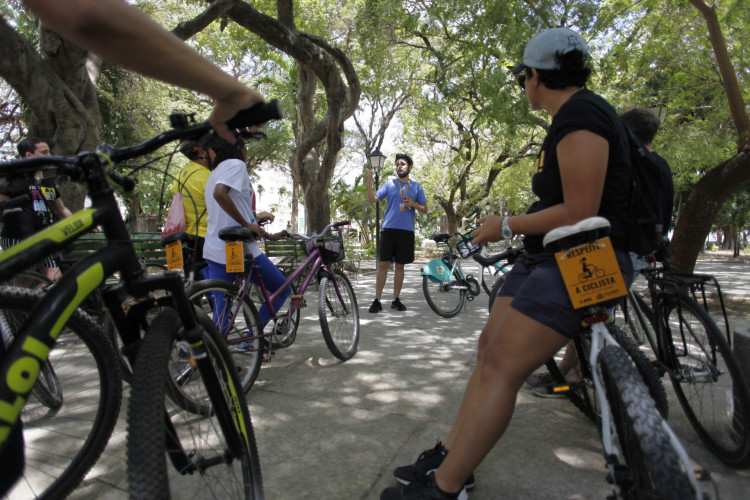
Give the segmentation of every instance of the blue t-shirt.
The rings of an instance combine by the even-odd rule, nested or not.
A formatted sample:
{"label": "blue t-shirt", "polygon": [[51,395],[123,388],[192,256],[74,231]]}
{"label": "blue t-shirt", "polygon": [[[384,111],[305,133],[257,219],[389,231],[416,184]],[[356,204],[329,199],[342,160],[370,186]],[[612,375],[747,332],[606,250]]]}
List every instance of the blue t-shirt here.
{"label": "blue t-shirt", "polygon": [[387,205],[382,226],[383,229],[401,229],[410,231],[414,231],[415,208],[406,206],[403,202],[403,197],[407,196],[421,205],[427,202],[424,192],[421,186],[418,182],[411,180],[403,182],[397,177],[388,181],[379,188],[375,194],[379,200],[387,199]]}

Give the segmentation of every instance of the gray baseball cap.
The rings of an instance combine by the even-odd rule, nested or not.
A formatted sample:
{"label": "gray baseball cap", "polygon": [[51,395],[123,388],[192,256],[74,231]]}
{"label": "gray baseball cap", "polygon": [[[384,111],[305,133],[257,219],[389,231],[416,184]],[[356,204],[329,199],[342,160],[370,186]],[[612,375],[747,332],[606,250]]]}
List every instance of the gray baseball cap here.
{"label": "gray baseball cap", "polygon": [[539,33],[530,39],[525,48],[523,59],[523,66],[533,68],[547,70],[559,69],[559,65],[555,58],[556,54],[563,55],[574,50],[578,50],[587,55],[588,51],[587,44],[580,34],[568,28],[560,27],[562,28],[550,28]]}

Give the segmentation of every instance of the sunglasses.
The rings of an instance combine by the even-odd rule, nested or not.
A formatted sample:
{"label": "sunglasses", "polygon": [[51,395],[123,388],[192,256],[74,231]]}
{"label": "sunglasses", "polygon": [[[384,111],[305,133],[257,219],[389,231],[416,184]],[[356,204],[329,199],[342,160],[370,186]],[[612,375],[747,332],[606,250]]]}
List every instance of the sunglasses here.
{"label": "sunglasses", "polygon": [[521,75],[517,77],[517,81],[522,91],[525,91],[526,74],[521,74]]}

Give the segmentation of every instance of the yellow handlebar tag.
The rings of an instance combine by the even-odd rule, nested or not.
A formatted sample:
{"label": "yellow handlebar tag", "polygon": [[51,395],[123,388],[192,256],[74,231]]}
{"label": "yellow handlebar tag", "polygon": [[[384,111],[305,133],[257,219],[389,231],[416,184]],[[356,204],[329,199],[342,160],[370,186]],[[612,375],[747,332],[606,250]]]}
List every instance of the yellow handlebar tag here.
{"label": "yellow handlebar tag", "polygon": [[244,273],[244,264],[243,243],[239,241],[225,241],[226,267],[226,271],[229,273]]}
{"label": "yellow handlebar tag", "polygon": [[610,239],[606,237],[594,242],[556,253],[555,257],[573,305],[577,309],[626,295],[627,291]]}
{"label": "yellow handlebar tag", "polygon": [[182,269],[184,264],[183,259],[182,246],[180,241],[175,241],[166,245],[165,250],[166,248],[167,269],[171,271],[172,270]]}

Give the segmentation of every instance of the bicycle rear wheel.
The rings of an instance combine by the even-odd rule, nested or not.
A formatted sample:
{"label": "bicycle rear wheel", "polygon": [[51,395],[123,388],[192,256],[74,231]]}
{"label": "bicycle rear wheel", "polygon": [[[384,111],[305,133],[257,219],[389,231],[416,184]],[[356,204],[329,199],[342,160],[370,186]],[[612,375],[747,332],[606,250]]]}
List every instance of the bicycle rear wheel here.
{"label": "bicycle rear wheel", "polygon": [[[170,358],[173,344],[181,341],[182,326],[176,310],[166,308],[154,319],[141,345],[135,367],[133,388],[128,413],[129,434],[127,448],[129,485],[131,498],[140,499],[167,498],[180,499],[209,498],[232,499],[263,499],[261,471],[253,429],[244,395],[240,389],[235,366],[223,340],[210,321],[203,320],[203,342],[221,390],[210,399],[204,383],[190,385],[194,399],[204,401],[212,407],[205,417],[189,414],[174,406],[166,396],[169,372],[163,368]],[[220,415],[231,414],[231,422],[220,422]],[[175,433],[167,434],[166,415]],[[239,446],[239,453],[235,455],[231,450],[235,445]],[[168,455],[175,468],[167,468]]]}
{"label": "bicycle rear wheel", "polygon": [[323,337],[330,352],[338,358],[344,361],[348,360],[356,353],[360,334],[359,312],[355,294],[350,282],[341,270],[335,269],[330,276],[326,273],[322,273],[322,277],[319,284],[318,297],[318,311]]}
{"label": "bicycle rear wheel", "polygon": [[432,281],[431,277],[424,275],[422,284],[424,295],[428,305],[434,312],[443,317],[450,318],[456,316],[461,310],[465,304],[467,290],[458,288],[454,286],[455,280],[450,283],[438,282]]}
{"label": "bicycle rear wheel", "polygon": [[[75,488],[98,459],[110,438],[118,418],[122,394],[122,381],[120,377],[115,349],[107,340],[100,328],[86,313],[76,310],[61,332],[48,358],[48,363],[52,366],[59,386],[59,403],[52,406],[37,399],[37,391],[33,391],[22,411],[26,464],[23,476],[8,493],[8,498],[64,498]],[[34,290],[12,287],[0,287],[0,308],[11,330],[17,332],[42,295]]]}
{"label": "bicycle rear wheel", "polygon": [[[185,291],[190,301],[201,309],[217,325],[238,370],[241,387],[245,393],[249,391],[257,378],[268,343],[264,337],[258,310],[247,295],[240,304],[239,298],[240,292],[237,287],[226,281],[213,279],[197,281]],[[170,363],[170,371],[177,377],[186,378],[196,367],[184,364],[188,355],[187,345],[180,341],[173,350],[173,357]],[[230,322],[233,315],[235,316],[234,322]]]}
{"label": "bicycle rear wheel", "polygon": [[612,441],[618,452],[611,474],[613,480],[623,493],[622,498],[653,498],[681,500],[695,496],[686,472],[683,468],[664,428],[662,419],[626,352],[615,346],[607,346],[600,352],[598,367],[611,410],[611,414],[616,433]]}
{"label": "bicycle rear wheel", "polygon": [[721,461],[732,467],[744,467],[750,464],[750,391],[742,372],[724,336],[705,310],[691,298],[680,295],[667,298],[666,309],[670,333],[666,340],[669,344],[675,370],[670,373],[674,389],[688,419],[703,442]]}

